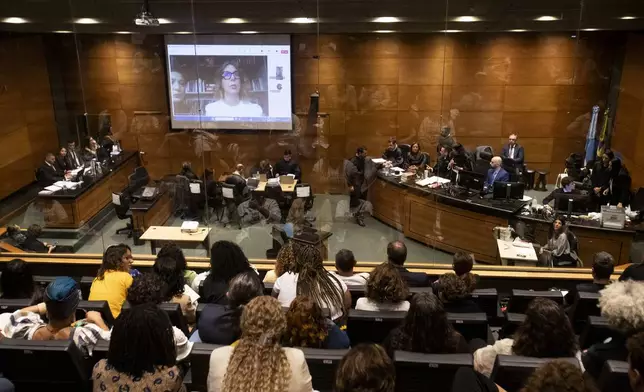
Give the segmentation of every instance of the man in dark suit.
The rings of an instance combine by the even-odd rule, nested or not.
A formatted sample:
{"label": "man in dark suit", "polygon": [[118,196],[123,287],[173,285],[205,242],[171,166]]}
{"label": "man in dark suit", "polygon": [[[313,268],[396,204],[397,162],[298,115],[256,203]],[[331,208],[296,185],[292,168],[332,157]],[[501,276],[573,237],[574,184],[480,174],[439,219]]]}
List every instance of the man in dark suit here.
{"label": "man in dark suit", "polygon": [[522,167],[524,163],[524,148],[517,143],[517,134],[511,134],[508,140],[508,144],[502,148],[502,158],[508,158],[514,161],[514,166],[518,169]]}
{"label": "man in dark suit", "polygon": [[398,147],[397,142],[395,137],[390,137],[388,141],[388,148],[383,152],[382,158],[390,162],[393,167],[402,167],[404,161],[404,157],[402,152],[400,148]]}
{"label": "man in dark suit", "polygon": [[292,160],[292,153],[290,149],[284,151],[283,159],[276,163],[274,170],[276,176],[282,176],[290,174],[293,174],[297,180],[301,180],[301,168],[297,163]]}
{"label": "man in dark suit", "polygon": [[502,161],[501,157],[496,156],[492,158],[490,164],[491,168],[489,169],[485,180],[484,187],[484,191],[488,192],[492,190],[494,182],[510,182],[510,174],[501,167]]}
{"label": "man in dark suit", "polygon": [[55,162],[56,160],[54,154],[50,153],[46,154],[45,162],[41,165],[37,171],[36,176],[39,183],[42,187],[45,187],[51,185],[57,181],[61,181],[65,179],[65,173],[58,170],[55,166]]}
{"label": "man in dark suit", "polygon": [[610,253],[602,251],[594,254],[593,259],[592,271],[593,281],[592,283],[581,283],[576,285],[575,289],[568,292],[565,298],[567,304],[571,304],[574,302],[577,292],[582,292],[597,293],[610,283],[610,278],[614,271],[614,259]]}
{"label": "man in dark suit", "polygon": [[66,154],[67,165],[71,171],[83,165],[83,162],[81,156],[76,149],[76,144],[74,140],[67,141],[67,156]]}
{"label": "man in dark suit", "polygon": [[393,241],[388,244],[387,251],[388,261],[394,265],[409,287],[427,287],[431,285],[430,277],[426,274],[421,272],[420,273],[410,272],[403,266],[407,256],[407,252],[406,245],[401,241]]}

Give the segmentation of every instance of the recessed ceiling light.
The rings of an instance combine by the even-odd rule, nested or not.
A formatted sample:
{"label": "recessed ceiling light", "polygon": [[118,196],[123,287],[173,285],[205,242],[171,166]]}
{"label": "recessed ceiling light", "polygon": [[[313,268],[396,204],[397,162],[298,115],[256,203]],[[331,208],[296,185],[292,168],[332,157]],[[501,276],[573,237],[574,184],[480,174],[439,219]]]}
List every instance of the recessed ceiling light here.
{"label": "recessed ceiling light", "polygon": [[66,34],[73,33],[72,31],[68,30],[55,30],[57,31],[53,31],[53,33],[62,34]]}
{"label": "recessed ceiling light", "polygon": [[117,31],[113,33],[117,34],[132,34],[132,32],[128,31]]}
{"label": "recessed ceiling light", "polygon": [[476,22],[481,21],[481,19],[475,16],[460,16],[453,19],[454,22]]}
{"label": "recessed ceiling light", "polygon": [[582,29],[582,31],[592,32],[593,31],[599,31],[599,29],[597,28],[584,28],[586,29]]}
{"label": "recessed ceiling light", "polygon": [[247,20],[240,18],[227,18],[222,21],[223,23],[234,24],[238,24],[247,23]]}
{"label": "recessed ceiling light", "polygon": [[172,20],[164,18],[157,18],[157,19],[160,25],[161,24],[168,24],[175,23]]}
{"label": "recessed ceiling light", "polygon": [[442,30],[439,32],[448,33],[455,33],[464,32],[464,30],[448,29],[446,30]]}
{"label": "recessed ceiling light", "polygon": [[305,24],[315,23],[315,19],[310,18],[306,17],[297,17],[299,18],[294,18],[290,19],[290,23]]}
{"label": "recessed ceiling light", "polygon": [[393,33],[396,31],[392,30],[375,30],[374,33]]}
{"label": "recessed ceiling light", "polygon": [[545,16],[541,16],[534,19],[536,21],[553,21],[560,20],[556,17],[552,16],[544,15]]}
{"label": "recessed ceiling light", "polygon": [[402,21],[399,18],[390,16],[385,16],[383,17],[378,17],[373,19],[372,22],[379,23],[394,23]]}
{"label": "recessed ceiling light", "polygon": [[2,22],[7,23],[15,24],[19,24],[28,23],[28,20],[25,19],[20,17],[10,17],[3,19]]}
{"label": "recessed ceiling light", "polygon": [[619,19],[626,20],[632,20],[637,18],[634,16],[624,16]]}
{"label": "recessed ceiling light", "polygon": [[80,19],[76,19],[74,23],[81,24],[96,24],[100,23],[99,20],[92,18],[78,18]]}
{"label": "recessed ceiling light", "polygon": [[178,34],[185,35],[192,34],[192,32],[188,31],[178,31],[180,32],[176,32],[173,34]]}
{"label": "recessed ceiling light", "polygon": [[257,31],[241,31],[238,33],[243,34],[256,34],[259,32]]}
{"label": "recessed ceiling light", "polygon": [[512,29],[507,31],[511,32],[526,32],[529,30],[523,29]]}

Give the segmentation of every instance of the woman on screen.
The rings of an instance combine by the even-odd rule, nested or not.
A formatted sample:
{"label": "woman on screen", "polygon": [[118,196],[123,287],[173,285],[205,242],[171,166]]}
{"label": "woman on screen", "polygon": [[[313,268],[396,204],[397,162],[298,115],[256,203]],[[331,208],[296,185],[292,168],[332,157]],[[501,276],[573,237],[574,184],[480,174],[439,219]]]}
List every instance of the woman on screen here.
{"label": "woman on screen", "polygon": [[186,92],[187,81],[182,73],[177,71],[172,71],[170,75],[171,81],[171,87],[173,111],[174,114],[198,114],[198,101],[188,99]]}
{"label": "woman on screen", "polygon": [[243,71],[237,64],[231,61],[225,61],[219,69],[219,75],[220,79],[218,91],[219,99],[215,102],[208,104],[205,108],[206,116],[211,117],[260,117],[264,116],[262,107],[260,105],[253,103],[248,100],[249,96],[242,79]]}

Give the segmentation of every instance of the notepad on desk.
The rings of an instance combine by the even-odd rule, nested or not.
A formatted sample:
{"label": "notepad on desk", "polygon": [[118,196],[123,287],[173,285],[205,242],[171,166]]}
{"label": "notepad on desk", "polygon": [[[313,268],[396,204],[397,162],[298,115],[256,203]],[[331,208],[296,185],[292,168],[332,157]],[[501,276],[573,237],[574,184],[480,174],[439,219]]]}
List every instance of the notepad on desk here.
{"label": "notepad on desk", "polygon": [[385,162],[386,162],[386,160],[382,158],[372,158],[371,160],[372,162],[377,164],[381,164]]}

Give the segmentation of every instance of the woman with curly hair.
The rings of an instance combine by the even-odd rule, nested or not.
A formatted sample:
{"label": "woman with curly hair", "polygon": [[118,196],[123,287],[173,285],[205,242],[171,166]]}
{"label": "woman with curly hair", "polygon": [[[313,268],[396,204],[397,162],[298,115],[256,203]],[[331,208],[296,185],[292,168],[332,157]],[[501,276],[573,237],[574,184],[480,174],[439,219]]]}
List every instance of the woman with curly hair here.
{"label": "woman with curly hair", "polygon": [[338,366],[335,377],[334,392],[393,392],[395,389],[395,382],[396,378],[395,369],[393,362],[388,356],[381,346],[374,344],[359,344],[348,352],[343,358]]}
{"label": "woman with curly hair", "polygon": [[[241,273],[254,270],[241,248],[233,242],[221,240],[214,243],[211,248],[210,264],[211,266],[210,270],[203,279],[203,284],[199,292],[202,297],[202,302],[226,305],[228,302],[226,295],[230,280],[235,276]],[[204,274],[200,274],[192,284],[198,287]]]}
{"label": "woman with curly hair", "polygon": [[276,299],[266,296],[254,298],[244,309],[241,320],[242,335],[236,347],[228,346],[221,347],[213,351],[210,358],[210,367],[208,375],[208,392],[281,392],[312,391],[312,380],[302,351],[294,348],[282,348],[279,342],[286,328],[286,318],[280,304]]}
{"label": "woman with curly hair", "polygon": [[612,283],[600,291],[599,305],[602,315],[607,321],[613,332],[610,340],[594,344],[583,353],[582,358],[585,369],[593,377],[598,378],[605,361],[610,360],[626,361],[628,356],[626,348],[626,342],[630,336],[644,329],[644,282],[628,280]]}
{"label": "woman with curly hair", "polygon": [[472,287],[468,282],[455,274],[451,273],[446,273],[440,277],[434,286],[443,305],[446,312],[451,313],[481,313],[483,312],[479,306],[471,299]]}
{"label": "woman with curly hair", "polygon": [[274,283],[276,279],[286,272],[291,272],[295,263],[295,254],[293,248],[293,241],[288,241],[281,247],[278,253],[276,258],[274,270],[268,271],[264,278],[263,283]]}
{"label": "woman with curly hair", "polygon": [[351,295],[345,283],[331,274],[324,268],[322,256],[316,247],[308,244],[294,244],[295,262],[291,270],[286,272],[277,279],[274,285],[272,294],[284,307],[288,307],[297,296],[304,295],[315,301],[320,307],[329,309],[332,320],[340,325],[348,314],[348,310],[351,305]]}
{"label": "woman with curly hair", "polygon": [[558,358],[575,357],[580,361],[580,354],[577,340],[568,317],[562,308],[558,304],[551,300],[543,298],[536,298],[529,304],[524,322],[518,328],[512,340],[508,338],[499,340],[494,344],[474,351],[474,369],[489,377],[491,373],[497,355],[516,355],[543,358]]}
{"label": "woman with curly hair", "polygon": [[407,299],[409,295],[409,289],[397,269],[392,263],[384,262],[376,267],[371,273],[367,281],[365,293],[366,297],[358,298],[356,305],[356,310],[379,311],[407,311],[410,305]]}
{"label": "woman with curly hair", "polygon": [[595,390],[588,385],[583,376],[582,370],[577,366],[566,361],[562,360],[552,360],[537,368],[527,380],[524,387],[520,392],[541,392],[550,391],[573,392],[586,392]]}
{"label": "woman with curly hair", "polygon": [[122,306],[126,298],[128,289],[132,284],[133,278],[130,272],[133,261],[131,249],[128,245],[123,244],[119,244],[108,247],[104,253],[101,266],[98,271],[97,276],[93,281],[90,290],[89,301],[107,300],[112,314],[114,318],[118,317],[121,311]]}
{"label": "woman with curly hair", "polygon": [[287,326],[283,341],[285,346],[294,347],[301,347],[331,349],[345,349],[350,347],[350,342],[346,333],[330,320],[324,317],[322,310],[317,303],[304,296],[298,296],[291,304],[286,314]]}
{"label": "woman with curly hair", "polygon": [[162,279],[166,283],[167,287],[163,300],[167,302],[179,303],[183,314],[190,325],[194,326],[196,319],[196,309],[198,305],[197,300],[200,296],[190,288],[185,282],[184,270],[175,258],[165,256],[163,257],[157,257],[153,266],[154,273]]}
{"label": "woman with curly hair", "polygon": [[447,316],[439,299],[432,292],[424,292],[413,295],[409,310],[403,321],[402,325],[391,331],[383,344],[392,359],[394,351],[398,350],[422,353],[433,353],[437,354],[450,353],[470,353],[469,347],[463,336],[454,329],[451,323],[447,320]]}

